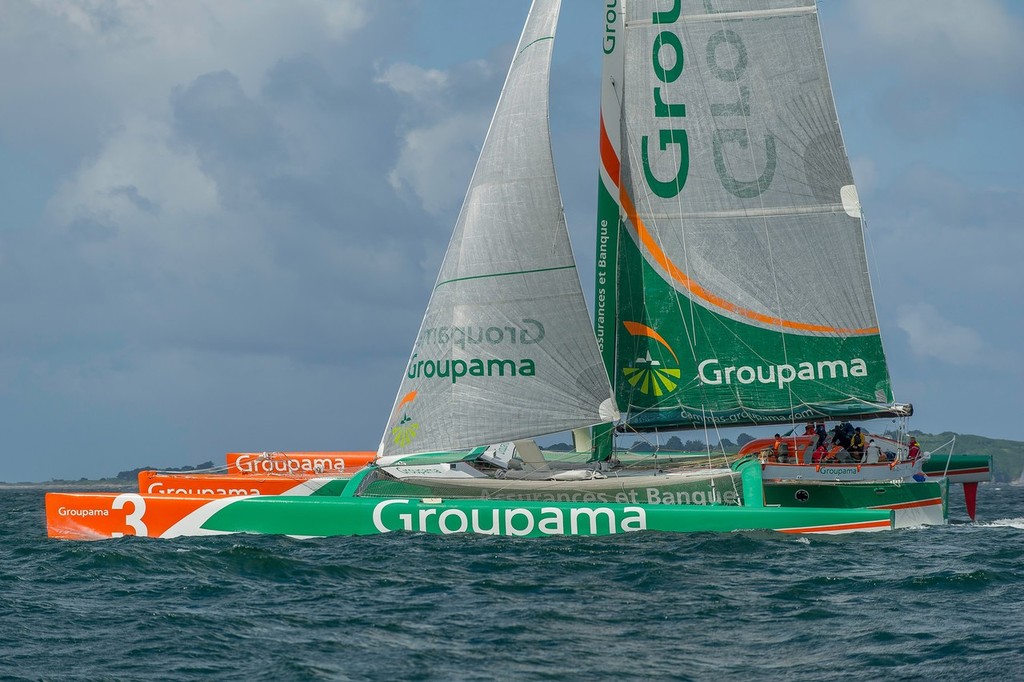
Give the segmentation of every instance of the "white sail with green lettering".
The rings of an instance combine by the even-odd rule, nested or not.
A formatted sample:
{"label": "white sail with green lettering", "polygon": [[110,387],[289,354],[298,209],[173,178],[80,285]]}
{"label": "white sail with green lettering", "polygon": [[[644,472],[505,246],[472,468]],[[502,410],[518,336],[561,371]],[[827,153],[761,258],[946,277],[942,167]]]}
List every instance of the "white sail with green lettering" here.
{"label": "white sail with green lettering", "polygon": [[549,135],[548,110],[549,69],[559,1],[537,0],[531,8],[408,364],[379,451],[381,463],[411,453],[461,450],[591,425],[616,418],[609,382],[600,358],[570,244],[554,171]]}
{"label": "white sail with green lettering", "polygon": [[609,4],[606,17],[597,256],[596,332],[625,422],[638,429],[775,423],[806,419],[905,414],[909,406],[895,405],[879,332],[866,261],[860,208],[833,101],[813,0],[635,0]]}

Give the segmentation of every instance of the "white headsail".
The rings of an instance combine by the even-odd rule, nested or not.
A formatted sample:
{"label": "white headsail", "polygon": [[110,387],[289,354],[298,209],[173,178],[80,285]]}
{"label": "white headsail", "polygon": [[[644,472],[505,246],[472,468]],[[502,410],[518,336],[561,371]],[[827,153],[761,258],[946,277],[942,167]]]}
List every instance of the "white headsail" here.
{"label": "white headsail", "polygon": [[552,46],[560,3],[553,0],[534,1],[514,57],[407,367],[378,453],[382,462],[410,453],[460,450],[586,426],[616,418],[610,387],[597,347],[571,248],[554,171],[548,117],[548,86]]}

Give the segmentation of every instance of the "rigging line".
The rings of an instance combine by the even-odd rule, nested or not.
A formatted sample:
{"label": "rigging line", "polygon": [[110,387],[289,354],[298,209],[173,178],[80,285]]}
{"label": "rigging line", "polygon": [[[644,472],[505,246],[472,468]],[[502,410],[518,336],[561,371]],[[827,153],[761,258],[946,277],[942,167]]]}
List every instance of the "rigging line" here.
{"label": "rigging line", "polygon": [[[699,319],[696,308],[696,303],[692,296],[686,296],[685,305],[689,306],[690,319],[693,324],[693,341],[691,345],[691,354],[696,365],[698,361],[697,344],[697,328],[699,324],[703,329],[704,321]],[[704,96],[704,102],[710,102],[704,71],[700,61],[695,58],[692,69],[696,71],[695,78]],[[690,258],[685,221],[680,220],[680,227],[683,249],[684,267],[686,272],[692,272]],[[693,35],[690,29],[690,23],[682,18],[679,23],[687,44],[693,44]],[[703,400],[709,400],[707,389],[702,383],[698,383]],[[681,215],[683,207],[681,197],[677,194],[676,201]],[[682,294],[677,291],[676,295],[677,307],[682,317],[682,307],[677,304]],[[712,350],[716,352],[710,335],[705,333],[705,338],[712,343]]]}
{"label": "rigging line", "polygon": [[[682,312],[682,307],[678,304],[681,294],[677,291],[674,296],[680,319],[683,323],[683,327],[691,355],[696,363],[696,330],[691,328]],[[658,222],[658,215],[653,209],[653,202],[648,194],[643,199],[651,219],[658,245],[664,253],[665,244],[662,236],[662,231]],[[626,134],[626,146],[630,153],[630,159],[634,162],[633,167],[641,167],[636,158],[635,145],[631,143],[636,139],[632,132],[627,127]],[[689,272],[688,255],[688,250],[686,246],[686,231],[681,229],[683,244],[684,266]],[[634,224],[634,229],[638,231],[638,247],[642,249],[642,241],[639,234],[639,226]],[[694,319],[692,308],[693,300],[687,297],[691,310],[691,319]],[[677,192],[676,201],[681,213],[681,201]],[[628,127],[628,116],[622,119],[626,121]],[[673,154],[678,153],[673,148]],[[678,161],[678,157],[672,160]]]}
{"label": "rigging line", "polygon": [[[692,328],[678,303],[678,298],[683,295],[675,291],[677,307],[691,355],[696,363],[696,330]],[[631,167],[640,167],[640,162],[636,152],[635,135],[629,127],[628,117],[623,116],[621,120],[626,121],[624,146],[631,163]],[[666,406],[676,405],[678,402],[670,392],[661,400],[657,400],[651,406],[635,410],[631,403],[629,412],[636,415],[659,411]],[[652,217],[657,220],[649,194],[641,198]],[[664,243],[661,239],[661,230],[657,229],[657,223],[655,223],[655,232],[659,241],[659,245],[663,247]],[[691,309],[691,319],[697,318],[693,313],[694,302],[688,298]],[[642,246],[638,233],[637,238],[637,248],[642,252]],[[620,198],[625,192],[620,177]],[[634,342],[634,349],[638,346],[640,342]],[[630,222],[627,214],[626,223]],[[634,231],[638,227],[634,225]],[[635,349],[634,354],[639,351]]]}
{"label": "rigging line", "polygon": [[[817,5],[820,0],[815,0],[814,11],[818,42],[820,46],[826,74],[828,73],[828,58]],[[839,119],[834,93],[830,78],[826,82],[834,113],[836,128],[838,132],[841,146],[844,154],[846,154],[846,146],[841,123]],[[866,221],[862,206],[858,220],[861,228],[861,237],[862,245],[866,259],[867,247]],[[868,288],[870,304],[874,317],[876,327],[880,327],[874,294],[870,286],[870,268],[868,274]],[[880,330],[878,334],[883,359],[885,357]],[[856,186],[852,173],[852,166],[850,172],[851,182]],[[890,378],[890,393],[893,392]],[[886,373],[888,376],[888,367],[886,363]]]}
{"label": "rigging line", "polygon": [[[837,113],[829,98],[831,93],[826,92],[821,96],[803,95],[796,101],[799,106],[791,109],[793,113],[784,123],[785,129],[792,134],[794,139],[803,139],[807,145],[816,138],[828,138],[828,134],[837,128],[833,127],[837,119]],[[840,138],[833,151],[831,159],[833,166],[841,171],[843,184],[853,184],[852,175]],[[850,281],[848,277],[820,277],[822,286],[828,286],[832,298],[839,298],[846,284]],[[801,178],[796,181],[810,189],[805,168]],[[794,156],[800,156],[792,146],[787,144],[786,148],[794,152]],[[808,195],[794,193],[790,196],[814,196],[812,189]],[[831,226],[825,224],[819,231]],[[836,229],[842,230],[842,226],[837,224]],[[848,272],[853,277],[858,273]],[[801,113],[797,115],[798,108]]]}
{"label": "rigging line", "polygon": [[[706,412],[702,405],[702,417],[704,421],[704,435],[706,448],[708,455],[708,466],[709,474],[713,469],[713,465],[710,454],[710,448],[707,425]],[[708,481],[712,492],[711,496],[712,502],[716,499],[717,488],[714,477],[713,477]],[[730,481],[734,478],[730,474]],[[735,486],[733,481],[734,489],[735,491]]]}
{"label": "rigging line", "polygon": [[[704,324],[697,312],[696,302],[693,297],[684,294],[674,287],[670,287],[673,291],[673,302],[686,335],[691,357],[696,366],[698,359],[698,326]],[[683,255],[683,268],[686,273],[692,272],[688,242],[689,234],[684,221],[680,220],[678,224]],[[647,206],[653,225],[659,248],[664,254],[666,245],[658,221],[658,217],[652,209],[653,205],[648,196]],[[691,70],[696,70],[696,79],[701,85],[707,101],[707,89],[699,61],[694,60]],[[691,42],[692,35],[687,22],[681,20],[679,24],[687,45]],[[696,386],[706,402],[709,398],[706,387],[695,379],[688,387]],[[678,217],[683,214],[683,203],[681,194],[677,193],[674,198]],[[657,408],[664,404],[679,404],[679,400],[666,397],[665,401],[658,401]],[[688,308],[689,316],[685,315]],[[634,226],[638,231],[640,226]]]}
{"label": "rigging line", "polygon": [[[764,213],[766,209],[764,195],[769,186],[761,187],[761,177],[757,176],[756,181],[758,190],[757,197],[759,206],[761,210],[761,223],[763,228],[768,261],[770,268],[771,278],[775,302],[775,314],[778,319],[784,319],[776,263],[773,253],[772,235],[767,217]],[[743,124],[747,139],[747,144],[750,166],[756,173],[757,163],[754,153],[755,146],[752,128],[749,121],[750,112],[745,112]],[[777,330],[780,335],[784,362],[789,365],[787,334],[785,328],[780,325]],[[758,107],[757,117],[764,131],[770,130],[769,122],[765,115],[766,107]],[[742,87],[738,76],[734,81],[734,92],[738,102],[742,102]],[[794,407],[791,387],[787,386],[787,398],[791,414]],[[724,18],[719,18],[719,25],[724,33],[726,23]]]}
{"label": "rigging line", "polygon": [[[737,500],[742,500],[742,495],[737,482],[738,477],[730,464],[721,442],[721,433],[716,420],[712,419],[710,421],[711,426],[714,430],[725,464],[730,470],[729,480]],[[708,420],[705,411],[702,406],[702,418],[704,422],[705,441],[707,448],[708,469],[713,469],[714,465],[714,461],[711,452],[710,440],[708,428]],[[712,489],[715,490],[715,483],[712,479]]]}
{"label": "rigging line", "polygon": [[[683,321],[689,337],[691,356],[696,366],[698,360],[697,345],[697,329],[698,319],[695,307],[695,302],[691,296],[685,296],[676,289],[673,298],[680,317]],[[680,218],[678,223],[683,254],[683,266],[686,273],[692,272],[691,266],[688,233],[684,220]],[[680,18],[679,25],[685,39],[685,44],[690,44],[691,36],[688,23]],[[681,216],[683,212],[683,204],[680,187],[674,198],[674,202],[677,208],[677,216]],[[697,81],[703,83],[703,78],[699,61],[694,60]],[[683,313],[683,306],[689,307],[689,319],[693,326],[685,324],[686,318]],[[659,244],[664,252],[664,242]],[[681,72],[686,68],[685,59]],[[698,384],[702,389],[702,385]]]}
{"label": "rigging line", "polygon": [[[716,321],[717,317],[710,317],[707,321],[701,316],[696,314],[695,303],[691,297],[689,300],[690,312],[694,327],[700,326],[703,336],[711,346],[712,353],[716,356],[720,355],[715,339],[715,335],[711,333],[707,326],[709,322]],[[706,102],[711,102],[711,96],[708,89],[708,79],[699,59],[694,59],[696,74],[696,80]],[[699,390],[701,398],[700,411],[706,431],[708,421],[706,405],[713,400],[710,389],[700,381]],[[688,43],[692,43],[693,35],[690,30],[690,22],[682,22],[682,31]],[[736,331],[723,336],[722,339],[730,337],[742,341]],[[729,331],[723,322],[719,324],[725,331]],[[694,365],[697,360],[695,346],[694,348]],[[687,271],[689,271],[688,254],[687,252]],[[723,20],[719,17],[720,26],[724,24]],[[694,337],[697,332],[694,328]]]}
{"label": "rigging line", "polygon": [[[885,368],[886,378],[893,401],[896,402],[895,391],[888,368],[888,363],[884,361],[886,355],[881,330],[881,322],[879,318],[875,301],[874,290],[871,286],[872,272],[870,265],[871,261],[867,259],[868,239],[868,222],[862,207],[860,213],[861,236],[864,248],[867,271],[866,275],[869,287],[870,306],[875,318],[876,324],[879,328],[878,339]],[[877,275],[880,286],[884,286],[882,279],[884,274],[879,267],[874,270]],[[874,241],[871,239],[872,261],[879,263],[874,247]]]}
{"label": "rigging line", "polygon": [[[707,326],[708,322],[696,313],[696,304],[692,297],[686,296],[693,325],[693,341],[690,348],[695,365],[697,361],[696,338],[696,330],[698,326],[703,332],[703,336],[710,343],[713,354],[718,355],[719,349],[714,341],[715,336],[709,332]],[[708,80],[699,60],[694,58],[692,67],[696,72],[695,77],[705,101],[710,102],[711,98],[708,87]],[[683,240],[684,267],[690,272],[689,251],[686,247],[686,236],[685,221],[680,222]],[[698,386],[701,397],[701,412],[705,411],[707,403],[711,401],[710,390],[700,382]],[[690,30],[690,22],[680,22],[680,27],[687,44],[692,44],[693,35]],[[734,331],[729,336],[752,351],[756,355],[760,355]],[[718,17],[719,25],[724,28],[725,24],[723,17]],[[725,331],[729,331],[723,322],[719,325]],[[682,200],[677,200],[681,213],[682,209]],[[682,308],[677,305],[681,316]],[[740,401],[737,394],[736,399],[738,405]],[[677,302],[682,294],[677,294]],[[762,213],[765,208],[762,201]],[[707,424],[707,415],[704,422]]]}
{"label": "rigging line", "polygon": [[[655,239],[663,253],[665,244],[662,237],[662,230],[659,223],[659,214],[653,210],[654,206],[649,194],[638,198],[646,208],[651,220]],[[625,146],[629,154],[631,168],[640,167],[641,163],[636,156],[635,136],[629,128],[627,123]],[[687,343],[694,358],[696,360],[695,348],[696,342],[695,330],[691,329],[682,313],[682,309],[680,307],[680,318],[683,323],[684,332],[686,336]],[[643,241],[639,234],[639,226],[634,225],[634,229],[637,233],[637,247],[642,256],[643,248]],[[686,256],[687,250],[685,246],[685,231],[683,231],[684,243],[684,259]],[[620,195],[624,193],[625,188],[620,186]],[[627,223],[631,222],[627,213]],[[681,294],[676,292],[677,299]],[[644,300],[646,309],[646,294]]]}

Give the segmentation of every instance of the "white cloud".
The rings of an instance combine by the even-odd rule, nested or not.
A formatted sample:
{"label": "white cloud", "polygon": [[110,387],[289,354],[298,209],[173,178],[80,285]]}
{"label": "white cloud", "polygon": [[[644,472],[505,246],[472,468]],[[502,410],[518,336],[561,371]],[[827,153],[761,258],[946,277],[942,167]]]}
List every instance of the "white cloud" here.
{"label": "white cloud", "polygon": [[[53,432],[40,461],[62,462],[52,474],[65,475],[83,447],[99,454],[80,473],[99,473],[115,455],[136,466],[139,446],[187,443],[191,432],[203,460],[229,448],[374,447],[397,385],[453,221],[430,215],[458,208],[496,97],[502,70],[472,57],[443,70],[391,65],[417,49],[407,38],[421,8],[398,2],[313,0],[298,3],[73,1],[4,5],[0,31],[0,62],[21,67],[0,70],[0,172],[11,173],[42,156],[46,173],[19,211],[28,217],[18,229],[0,230],[0,315],[9,323],[0,345],[0,409],[13,417],[6,436],[12,448],[38,442],[38,432]],[[192,454],[164,449],[170,465]]]}
{"label": "white cloud", "polygon": [[1016,363],[1009,355],[994,348],[974,329],[956,324],[942,316],[932,304],[920,303],[915,305],[904,305],[899,307],[897,324],[907,335],[911,351],[919,357],[933,359],[956,366],[978,366],[998,368],[1011,362]]}
{"label": "white cloud", "polygon": [[1024,253],[1024,234],[1019,228],[1019,216],[1024,210],[1024,192],[984,186],[975,178],[962,179],[942,171],[918,166],[877,189],[870,205],[868,228],[872,246],[872,263],[883,280],[905,292],[910,289],[924,290],[954,306],[974,312],[985,309],[995,316],[1008,309],[1014,322],[1021,314],[1021,298],[1009,294],[1024,290],[1024,269],[1019,267],[1015,254]]}
{"label": "white cloud", "polygon": [[48,147],[55,139],[79,144],[82,132],[105,135],[112,126],[122,125],[124,113],[154,117],[166,117],[168,94],[173,87],[187,84],[203,74],[223,70],[236,74],[247,92],[257,91],[268,70],[281,60],[304,54],[326,59],[341,44],[351,40],[371,20],[371,0],[305,0],[301,2],[254,3],[243,0],[140,2],[133,0],[35,0],[30,3],[5,3],[0,28],[0,63],[20,65],[16,68],[0,69],[0,132],[39,138]]}
{"label": "white cloud", "polygon": [[449,77],[447,73],[436,69],[427,69],[407,63],[398,63],[390,66],[377,78],[377,82],[387,85],[393,90],[398,93],[423,97],[428,97],[447,86],[449,82]]}
{"label": "white cloud", "polygon": [[[170,132],[162,123],[145,119],[131,121],[107,139],[96,156],[83,164],[52,198],[49,209],[54,224],[65,233],[67,239],[80,242],[80,253],[96,266],[144,263],[146,269],[159,272],[211,269],[215,271],[223,266],[225,254],[238,245],[224,233],[229,224],[221,209],[216,185],[200,167],[199,160],[191,150],[169,144]],[[81,229],[94,225],[99,231],[84,235]]]}
{"label": "white cloud", "polygon": [[446,118],[430,126],[421,127],[407,132],[404,137],[399,158],[388,179],[397,190],[407,186],[413,191],[427,211],[435,215],[451,210],[454,205],[463,198],[474,163],[479,153],[479,143],[486,131],[486,121],[477,115],[460,114]]}
{"label": "white cloud", "polygon": [[454,213],[462,201],[496,101],[480,94],[493,88],[496,96],[501,68],[495,63],[477,59],[454,67],[450,72],[423,68],[405,63],[392,64],[376,79],[407,101],[408,109],[416,114],[405,119],[406,128],[402,134],[400,154],[388,177],[395,190],[410,189],[428,213],[436,216]]}
{"label": "white cloud", "polygon": [[[1023,27],[1021,20],[1009,12],[1007,3],[996,0],[901,0],[897,2],[880,2],[876,0],[861,0],[847,4],[848,10],[865,34],[864,38],[870,43],[874,43],[912,69],[948,81],[952,76],[965,83],[976,81],[992,82],[1007,78],[1019,84],[1024,61],[1024,45],[1021,41]],[[861,50],[866,52],[867,46],[861,44]]]}
{"label": "white cloud", "polygon": [[[200,71],[248,64],[261,72],[279,55],[314,48],[317,40],[342,41],[366,25],[370,17],[369,0],[307,0],[291,3],[254,3],[243,0],[140,2],[136,0],[33,0],[33,4],[47,14],[64,22],[77,33],[82,44],[113,53],[144,55],[151,60],[181,62],[181,66],[196,68]],[[205,60],[214,60],[213,64],[198,66]],[[148,76],[167,76],[165,72]]]}
{"label": "white cloud", "polygon": [[869,193],[874,190],[878,182],[878,171],[874,160],[868,157],[863,156],[859,156],[850,159],[853,175],[859,194],[864,195]]}

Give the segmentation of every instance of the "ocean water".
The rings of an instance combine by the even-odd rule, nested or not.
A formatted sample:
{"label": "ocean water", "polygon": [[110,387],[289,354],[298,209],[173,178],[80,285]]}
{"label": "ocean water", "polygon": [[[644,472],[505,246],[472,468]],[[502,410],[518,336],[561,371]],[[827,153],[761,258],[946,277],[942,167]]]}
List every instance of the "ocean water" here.
{"label": "ocean water", "polygon": [[523,539],[395,534],[365,538],[296,539],[244,535],[160,540],[128,538],[95,543],[46,539],[42,489],[0,489],[0,679],[139,680],[161,679],[331,680],[652,679],[699,680],[1024,680],[1024,487],[982,484],[977,524],[968,521],[958,485],[952,491],[950,526],[825,538],[806,538],[767,533],[669,535],[647,534],[588,539],[572,538]]}

